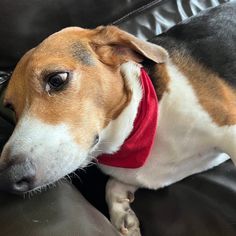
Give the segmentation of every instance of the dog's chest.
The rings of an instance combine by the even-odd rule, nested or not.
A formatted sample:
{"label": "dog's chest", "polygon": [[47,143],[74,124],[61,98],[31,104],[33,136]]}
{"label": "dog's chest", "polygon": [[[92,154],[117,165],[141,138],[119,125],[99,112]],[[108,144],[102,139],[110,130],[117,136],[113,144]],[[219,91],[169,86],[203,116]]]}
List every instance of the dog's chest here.
{"label": "dog's chest", "polygon": [[106,173],[126,183],[156,189],[171,184],[192,174],[208,169],[221,163],[229,158],[226,154],[215,154],[220,151],[217,148],[217,142],[224,133],[223,130],[215,125],[208,114],[200,105],[194,91],[186,78],[173,66],[167,68],[170,76],[169,91],[164,94],[160,102],[159,109],[159,119],[156,137],[152,150],[144,166],[136,169],[130,169],[110,167],[101,165],[101,169]]}

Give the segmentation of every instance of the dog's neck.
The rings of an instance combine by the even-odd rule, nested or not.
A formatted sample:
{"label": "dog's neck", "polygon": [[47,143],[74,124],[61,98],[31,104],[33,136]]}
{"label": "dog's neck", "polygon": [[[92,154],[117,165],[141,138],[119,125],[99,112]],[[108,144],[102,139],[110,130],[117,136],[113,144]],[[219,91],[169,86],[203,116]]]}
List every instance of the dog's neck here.
{"label": "dog's neck", "polygon": [[136,65],[133,63],[127,63],[122,66],[122,73],[130,90],[132,91],[132,97],[130,102],[117,119],[110,122],[110,124],[102,131],[99,149],[104,154],[98,158],[99,163],[118,167],[131,168],[137,168],[143,165],[150,152],[156,131],[158,107],[157,97],[151,81],[145,70]]}
{"label": "dog's neck", "polygon": [[121,68],[122,75],[124,76],[125,81],[132,92],[132,97],[129,103],[115,120],[110,121],[106,128],[100,133],[100,142],[97,148],[93,151],[93,156],[97,156],[103,153],[111,154],[117,151],[131,132],[133,128],[133,124],[136,117],[139,105],[142,98],[142,89],[139,78],[140,74],[140,67],[133,63],[129,62],[122,65]]}

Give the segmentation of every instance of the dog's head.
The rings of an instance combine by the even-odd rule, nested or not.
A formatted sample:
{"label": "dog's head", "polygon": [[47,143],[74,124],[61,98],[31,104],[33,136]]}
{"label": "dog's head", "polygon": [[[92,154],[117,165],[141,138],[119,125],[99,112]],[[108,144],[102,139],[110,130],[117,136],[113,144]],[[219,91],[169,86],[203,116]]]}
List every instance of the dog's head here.
{"label": "dog's head", "polygon": [[3,150],[0,162],[0,181],[12,191],[17,192],[24,192],[55,181],[78,168],[84,166],[91,160],[93,150],[99,142],[99,136],[102,130],[108,125],[110,121],[116,119],[129,102],[132,93],[126,85],[120,70],[121,64],[129,61],[140,62],[146,58],[157,63],[165,61],[167,54],[165,50],[158,46],[143,41],[113,26],[101,27],[91,30],[74,27],[64,29],[50,36],[35,48],[26,53],[16,66],[6,92],[4,101],[5,105],[13,109],[16,117],[16,128]]}

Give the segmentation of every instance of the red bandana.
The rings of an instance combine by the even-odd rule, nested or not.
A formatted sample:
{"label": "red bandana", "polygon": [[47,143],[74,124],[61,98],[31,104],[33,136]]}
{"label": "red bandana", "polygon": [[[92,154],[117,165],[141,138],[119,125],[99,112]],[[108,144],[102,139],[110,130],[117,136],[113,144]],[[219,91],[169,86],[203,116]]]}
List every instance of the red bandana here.
{"label": "red bandana", "polygon": [[151,81],[148,75],[142,67],[141,72],[141,80],[143,91],[143,96],[138,109],[137,115],[134,122],[134,127],[131,133],[117,152],[113,154],[103,154],[98,157],[98,162],[101,164],[110,166],[114,167],[131,168],[138,168],[143,166],[148,157],[152,147],[154,140],[156,132],[157,123],[158,115],[158,102],[155,90]]}

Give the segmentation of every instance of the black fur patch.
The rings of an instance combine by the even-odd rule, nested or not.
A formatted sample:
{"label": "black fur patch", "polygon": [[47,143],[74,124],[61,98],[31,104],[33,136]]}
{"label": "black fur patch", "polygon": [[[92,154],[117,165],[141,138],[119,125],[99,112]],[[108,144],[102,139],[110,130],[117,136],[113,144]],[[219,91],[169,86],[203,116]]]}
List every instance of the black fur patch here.
{"label": "black fur patch", "polygon": [[72,44],[71,49],[72,56],[76,59],[81,61],[84,64],[89,66],[94,65],[94,62],[90,53],[86,48],[84,45],[79,42]]}
{"label": "black fur patch", "polygon": [[170,55],[174,51],[182,51],[187,53],[197,61],[208,67],[213,71],[219,74],[221,78],[225,80],[230,85],[236,87],[236,2],[230,2],[232,3],[227,3],[203,12],[199,16],[192,17],[168,30],[151,41],[165,48],[166,48]]}

